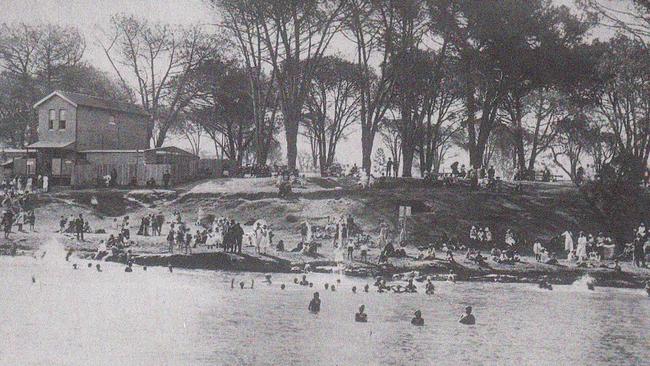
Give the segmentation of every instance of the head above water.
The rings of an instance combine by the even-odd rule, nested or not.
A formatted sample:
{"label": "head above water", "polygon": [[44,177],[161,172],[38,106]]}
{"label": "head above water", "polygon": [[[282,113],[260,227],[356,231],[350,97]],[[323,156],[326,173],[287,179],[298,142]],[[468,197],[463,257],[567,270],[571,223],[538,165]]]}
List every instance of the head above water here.
{"label": "head above water", "polygon": [[281,284],[280,288],[283,290],[284,290],[286,286],[284,285],[286,284]]}

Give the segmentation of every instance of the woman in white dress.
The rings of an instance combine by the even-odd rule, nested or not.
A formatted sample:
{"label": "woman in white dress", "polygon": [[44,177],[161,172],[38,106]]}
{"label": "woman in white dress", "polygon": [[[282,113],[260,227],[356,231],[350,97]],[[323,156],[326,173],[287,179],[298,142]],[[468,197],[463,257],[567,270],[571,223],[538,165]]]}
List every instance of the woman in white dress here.
{"label": "woman in white dress", "polygon": [[564,237],[565,238],[564,243],[564,249],[567,253],[571,253],[574,249],[574,243],[572,238],[572,234],[567,230],[562,234]]}
{"label": "woman in white dress", "polygon": [[255,245],[257,254],[261,254],[261,245],[263,233],[262,232],[262,228],[260,223],[257,223],[254,234]]}
{"label": "woman in white dress", "polygon": [[578,238],[577,245],[576,256],[577,256],[579,260],[586,260],[587,258],[587,239],[583,232],[581,231]]}
{"label": "woman in white dress", "polygon": [[268,253],[267,252],[267,249],[269,245],[269,239],[268,235],[269,231],[266,225],[265,224],[262,228],[261,232],[260,247],[260,252],[264,254]]}

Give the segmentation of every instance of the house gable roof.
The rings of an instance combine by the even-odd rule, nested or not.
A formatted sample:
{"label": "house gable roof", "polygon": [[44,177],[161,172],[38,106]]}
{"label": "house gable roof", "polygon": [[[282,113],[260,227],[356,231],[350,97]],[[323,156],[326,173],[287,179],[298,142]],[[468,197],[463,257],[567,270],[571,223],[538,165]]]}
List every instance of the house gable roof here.
{"label": "house gable roof", "polygon": [[36,108],[51,98],[57,96],[76,107],[81,106],[100,109],[109,110],[149,117],[149,114],[139,106],[134,104],[121,102],[84,94],[57,90],[38,101],[33,107]]}

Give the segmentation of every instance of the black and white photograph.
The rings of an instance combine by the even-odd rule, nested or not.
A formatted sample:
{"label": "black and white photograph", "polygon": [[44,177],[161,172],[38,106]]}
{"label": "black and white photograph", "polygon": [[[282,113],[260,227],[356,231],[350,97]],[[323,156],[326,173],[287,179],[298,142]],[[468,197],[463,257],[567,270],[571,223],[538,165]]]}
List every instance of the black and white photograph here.
{"label": "black and white photograph", "polygon": [[193,365],[650,365],[650,0],[0,0],[0,366]]}

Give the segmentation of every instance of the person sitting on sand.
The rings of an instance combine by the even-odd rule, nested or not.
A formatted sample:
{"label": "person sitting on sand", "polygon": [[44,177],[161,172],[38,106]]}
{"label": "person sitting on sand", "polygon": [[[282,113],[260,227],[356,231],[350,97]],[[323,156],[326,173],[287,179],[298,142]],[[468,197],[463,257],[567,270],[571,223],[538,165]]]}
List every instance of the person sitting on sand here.
{"label": "person sitting on sand", "polygon": [[308,310],[313,313],[318,313],[320,310],[321,305],[321,301],[319,297],[319,292],[314,292],[313,297],[308,306]]}
{"label": "person sitting on sand", "polygon": [[619,273],[622,272],[622,269],[619,263],[618,259],[615,259],[614,264],[614,271]]}
{"label": "person sitting on sand", "polygon": [[545,280],[541,280],[539,284],[539,288],[542,289],[552,290],[552,286]]}
{"label": "person sitting on sand", "polygon": [[409,278],[408,283],[405,287],[406,292],[413,293],[417,292],[417,288],[415,284],[414,286],[413,279],[410,279]]}
{"label": "person sitting on sand", "polygon": [[474,325],[475,323],[475,318],[473,314],[472,316],[472,307],[468,305],[465,309],[465,314],[462,314],[459,320],[460,323],[466,325]]}
{"label": "person sitting on sand", "polygon": [[411,323],[412,325],[417,326],[423,326],[424,324],[424,320],[421,315],[421,311],[420,310],[416,310],[414,314],[414,318],[412,318]]}
{"label": "person sitting on sand", "polygon": [[362,305],[359,308],[359,312],[355,314],[355,322],[363,322],[363,323],[367,322],[367,315],[368,314],[364,313],[365,307],[366,306]]}
{"label": "person sitting on sand", "polygon": [[296,253],[300,253],[302,252],[304,247],[304,243],[301,241],[297,244],[296,248],[295,248],[290,251]]}
{"label": "person sitting on sand", "polygon": [[554,251],[549,255],[549,259],[545,261],[545,264],[552,265],[557,265],[558,263],[557,257]]}

